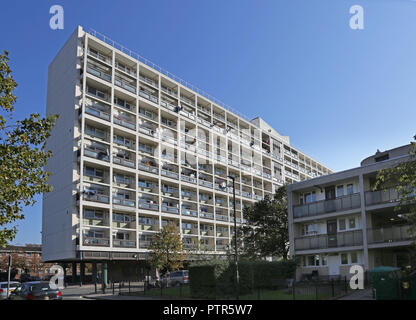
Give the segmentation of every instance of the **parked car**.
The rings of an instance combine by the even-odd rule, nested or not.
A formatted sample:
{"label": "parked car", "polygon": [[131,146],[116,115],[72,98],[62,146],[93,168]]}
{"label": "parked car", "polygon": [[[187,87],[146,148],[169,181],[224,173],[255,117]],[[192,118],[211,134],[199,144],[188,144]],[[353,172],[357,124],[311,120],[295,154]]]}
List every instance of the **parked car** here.
{"label": "parked car", "polygon": [[177,271],[173,271],[168,275],[161,278],[161,283],[163,287],[170,286],[176,286],[181,285],[188,284],[189,280],[189,271],[187,270],[181,270]]}
{"label": "parked car", "polygon": [[[6,298],[8,297],[7,292],[8,282],[0,282],[0,300],[8,299]],[[15,281],[11,281],[10,284],[9,289],[9,293],[10,293],[14,290],[19,286],[20,286],[20,282]]]}
{"label": "parked car", "polygon": [[19,286],[13,291],[11,292],[10,299],[13,300],[62,300],[62,293],[60,290],[51,288],[49,282],[43,281],[36,281],[32,282],[27,282],[23,283]]}

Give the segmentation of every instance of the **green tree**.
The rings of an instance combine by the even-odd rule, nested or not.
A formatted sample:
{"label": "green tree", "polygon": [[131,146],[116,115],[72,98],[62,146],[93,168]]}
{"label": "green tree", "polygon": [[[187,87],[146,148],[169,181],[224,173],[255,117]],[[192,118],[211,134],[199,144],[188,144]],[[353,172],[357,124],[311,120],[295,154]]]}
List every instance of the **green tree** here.
{"label": "green tree", "polygon": [[159,270],[160,270],[162,276],[169,272],[173,270],[177,270],[183,268],[183,263],[186,257],[184,246],[177,228],[173,225],[168,224],[164,227],[159,232],[155,234],[152,240],[149,248],[151,251],[149,259],[151,266]]}
{"label": "green tree", "polygon": [[[401,217],[405,219],[410,226],[409,231],[409,235],[414,241],[416,238],[416,142],[412,142],[409,152],[410,157],[409,161],[399,163],[393,167],[380,170],[377,174],[377,178],[373,188],[373,190],[381,190],[385,191],[393,187],[397,192],[399,196],[399,200],[394,209]],[[415,141],[416,141],[416,136],[414,136]]]}
{"label": "green tree", "polygon": [[4,50],[4,54],[0,55],[0,178],[0,246],[3,247],[16,236],[17,228],[10,225],[17,220],[25,219],[22,211],[24,206],[31,206],[35,204],[35,195],[45,192],[49,192],[51,188],[47,183],[47,179],[50,174],[43,169],[47,159],[51,156],[51,152],[45,150],[45,143],[58,116],[48,116],[42,119],[38,113],[31,114],[28,118],[12,122],[14,108],[17,98],[13,92],[17,86],[12,76],[12,72],[8,64],[8,52]]}
{"label": "green tree", "polygon": [[[243,209],[243,217],[247,220],[246,224],[237,229],[239,256],[252,260],[263,259],[270,256],[283,258],[284,260],[288,259],[289,244],[288,225],[288,214],[286,188],[283,186],[278,189],[272,198],[267,196],[263,199]],[[234,238],[230,246],[229,254],[234,254]]]}

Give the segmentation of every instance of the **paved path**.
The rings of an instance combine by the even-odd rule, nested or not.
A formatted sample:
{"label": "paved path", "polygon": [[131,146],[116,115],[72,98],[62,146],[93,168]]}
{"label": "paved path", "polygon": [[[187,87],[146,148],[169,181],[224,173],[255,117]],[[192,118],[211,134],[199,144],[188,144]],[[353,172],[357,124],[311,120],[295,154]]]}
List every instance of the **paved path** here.
{"label": "paved path", "polygon": [[373,298],[372,289],[373,288],[366,288],[368,289],[357,290],[350,294],[339,299],[340,300],[376,300]]}

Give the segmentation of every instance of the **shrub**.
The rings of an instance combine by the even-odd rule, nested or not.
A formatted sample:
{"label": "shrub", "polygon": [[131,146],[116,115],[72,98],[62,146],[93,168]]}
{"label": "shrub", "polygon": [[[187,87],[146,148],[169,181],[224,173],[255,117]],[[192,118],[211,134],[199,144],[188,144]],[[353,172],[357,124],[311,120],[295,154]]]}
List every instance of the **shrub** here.
{"label": "shrub", "polygon": [[[193,263],[189,268],[190,288],[191,296],[195,298],[205,298],[209,299],[234,297],[235,293],[235,265],[233,261],[215,260]],[[296,263],[290,260],[286,261],[271,262],[263,261],[249,261],[241,260],[238,265],[239,269],[240,283],[239,290],[241,295],[252,293],[253,289],[262,288],[272,288],[286,279],[295,277]]]}

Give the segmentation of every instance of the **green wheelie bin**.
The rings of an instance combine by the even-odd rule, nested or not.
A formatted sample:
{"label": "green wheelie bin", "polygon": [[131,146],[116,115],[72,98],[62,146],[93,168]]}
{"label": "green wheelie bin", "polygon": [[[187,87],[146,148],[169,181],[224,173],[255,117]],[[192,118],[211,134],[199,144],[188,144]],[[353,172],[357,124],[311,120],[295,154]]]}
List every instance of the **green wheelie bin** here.
{"label": "green wheelie bin", "polygon": [[400,268],[391,267],[387,266],[380,266],[370,271],[370,276],[371,282],[376,300],[399,300],[401,296],[400,289],[400,280],[399,276]]}

